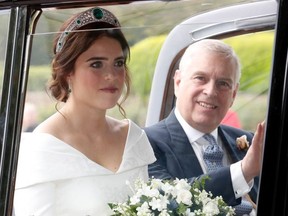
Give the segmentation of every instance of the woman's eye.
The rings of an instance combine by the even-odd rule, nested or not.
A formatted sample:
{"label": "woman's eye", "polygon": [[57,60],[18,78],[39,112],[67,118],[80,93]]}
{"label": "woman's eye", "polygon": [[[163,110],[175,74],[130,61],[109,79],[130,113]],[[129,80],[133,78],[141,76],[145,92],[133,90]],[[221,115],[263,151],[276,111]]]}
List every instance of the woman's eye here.
{"label": "woman's eye", "polygon": [[103,63],[100,61],[96,61],[98,62],[93,62],[91,65],[91,67],[95,68],[99,68],[103,67]]}
{"label": "woman's eye", "polygon": [[115,66],[119,67],[123,67],[125,63],[124,64],[124,60],[119,60],[115,62]]}

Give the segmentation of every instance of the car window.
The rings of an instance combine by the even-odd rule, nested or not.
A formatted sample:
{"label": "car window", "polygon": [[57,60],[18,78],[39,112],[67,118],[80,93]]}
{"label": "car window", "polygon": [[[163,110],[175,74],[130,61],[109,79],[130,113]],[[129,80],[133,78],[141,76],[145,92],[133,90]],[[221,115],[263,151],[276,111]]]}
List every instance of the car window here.
{"label": "car window", "polygon": [[[150,91],[155,69],[157,58],[163,43],[170,31],[177,25],[197,13],[210,10],[216,6],[213,4],[196,4],[192,1],[182,1],[180,2],[137,2],[128,4],[113,6],[103,6],[115,13],[119,19],[125,34],[131,47],[131,58],[128,66],[130,70],[132,81],[132,88],[130,96],[124,104],[124,108],[128,117],[140,125],[144,127],[147,114],[147,109],[150,97]],[[52,54],[51,45],[53,38],[61,23],[72,14],[86,8],[77,8],[73,9],[63,9],[59,10],[53,9],[44,9],[39,19],[33,38],[33,43],[30,63],[29,76],[26,98],[27,103],[36,105],[37,113],[37,121],[40,122],[55,111],[55,101],[51,100],[45,89],[46,84],[51,72],[50,67],[51,58]],[[110,111],[112,115],[122,118],[117,108]],[[239,2],[223,2],[222,5],[233,5]],[[200,23],[193,23],[197,26]],[[182,13],[178,13],[179,9]]]}
{"label": "car window", "polygon": [[[1,49],[0,56],[0,103],[1,105],[2,95],[3,84],[4,74],[4,69],[6,57],[5,52],[6,54],[6,50],[8,35],[8,31],[10,12],[9,10],[0,10],[0,51]],[[0,148],[2,148],[2,142],[4,126],[4,117],[2,114],[0,117]]]}
{"label": "car window", "polygon": [[275,31],[264,31],[266,32],[261,32],[224,39],[225,42],[231,45],[239,56],[242,67],[242,75],[240,81],[240,89],[233,105],[231,108],[231,112],[228,112],[222,123],[241,128],[246,130],[255,131],[256,125],[266,119],[266,117],[268,106],[268,97],[271,72],[271,65]]}
{"label": "car window", "polygon": [[[225,1],[182,0],[176,1],[119,1],[113,5],[116,1],[112,1],[102,6],[112,11],[119,18],[124,32],[131,47],[131,59],[129,65],[132,77],[132,91],[124,106],[128,117],[141,126],[154,124],[165,117],[174,106],[175,100],[173,89],[173,74],[185,49],[188,45],[202,38],[216,38],[221,39],[230,44],[240,56],[243,70],[241,81],[241,87],[236,100],[225,122],[245,129],[254,131],[257,123],[266,117],[269,101],[269,92],[274,89],[274,96],[285,91],[270,83],[273,58],[273,49],[275,37],[275,25],[277,17],[277,1],[269,0],[241,0]],[[25,108],[22,116],[20,106],[15,109],[10,109],[25,98],[26,102],[25,107],[34,113],[32,128],[50,115],[56,111],[55,102],[46,91],[46,84],[50,77],[51,71],[50,64],[52,57],[52,40],[59,27],[64,20],[77,11],[86,9],[83,5],[95,6],[95,2],[89,4],[85,1],[71,1],[67,4],[63,1],[20,1],[0,1],[1,8],[0,13],[0,42],[1,47],[0,62],[0,96],[2,105],[0,122],[2,126],[10,115],[12,119],[18,117],[18,122],[9,121],[9,127],[14,129],[6,132],[7,138],[5,145],[14,147],[8,151],[1,146],[0,162],[0,183],[1,198],[0,213],[7,216],[6,212],[11,212],[13,189],[15,178],[16,166],[11,161],[17,162],[17,153],[20,134],[13,130],[21,125],[23,131],[25,127]],[[27,7],[38,10],[42,7],[42,13],[36,25],[35,33],[30,34],[29,39],[33,38],[31,53],[22,53],[29,61],[28,70],[19,72],[25,77],[26,72],[28,76],[27,89],[20,87],[16,98],[8,98],[10,103],[3,103],[2,92],[4,88],[7,92],[11,87],[8,81],[3,82],[5,69],[9,28],[13,29],[13,26],[9,26],[10,13],[9,4],[14,9],[19,10],[18,6],[23,4],[20,9]],[[287,190],[282,192],[282,188],[270,187],[273,178],[278,179],[276,171],[285,169],[287,157],[285,149],[279,153],[281,144],[285,143],[285,136],[280,136],[267,148],[268,154],[265,163],[266,175],[264,175],[267,191],[263,187],[262,194],[268,194],[275,193],[276,198],[269,201],[266,196],[260,197],[262,212],[271,205],[276,208],[275,202],[287,204]],[[245,5],[256,4],[252,9],[248,10],[253,19],[244,18],[246,13],[242,10],[226,13],[221,13],[231,6]],[[279,135],[278,131],[284,130],[285,122],[280,122],[275,127],[269,129],[270,136]],[[270,102],[273,106],[276,100],[285,102],[287,95],[274,100],[270,98]],[[287,188],[287,178],[281,178],[279,185]],[[113,116],[121,118],[118,110],[110,110]],[[280,73],[274,74],[274,81],[281,82]],[[275,169],[271,172],[266,165],[271,163]],[[284,120],[286,106],[283,106],[282,116]],[[5,128],[0,128],[0,139]],[[15,79],[18,86],[23,81]],[[234,15],[243,19],[231,19]],[[286,202],[281,198],[286,195]],[[275,108],[270,106],[271,112]],[[206,13],[211,15],[206,17]]]}
{"label": "car window", "polygon": [[[226,117],[225,123],[230,124],[231,120],[235,120],[234,124],[245,129],[254,130],[258,122],[264,120],[267,107],[267,95],[270,79],[271,64],[274,40],[274,28],[276,20],[276,15],[277,3],[273,1],[268,1],[264,2],[259,2],[244,4],[240,7],[234,6],[208,12],[191,17],[176,26],[167,37],[160,52],[156,66],[151,91],[146,124],[148,126],[166,117],[174,106],[175,101],[173,83],[173,77],[184,51],[188,45],[203,38],[216,38],[224,40],[233,47],[239,56],[242,66],[242,73],[239,95],[230,111]],[[258,8],[261,6],[263,10],[253,13],[248,8]],[[251,111],[256,113],[254,116]]]}
{"label": "car window", "polygon": [[0,56],[0,83],[1,91],[2,93],[3,82],[3,78],[4,70],[6,47],[7,45],[8,31],[10,12],[9,10],[0,10],[0,47],[1,51]]}

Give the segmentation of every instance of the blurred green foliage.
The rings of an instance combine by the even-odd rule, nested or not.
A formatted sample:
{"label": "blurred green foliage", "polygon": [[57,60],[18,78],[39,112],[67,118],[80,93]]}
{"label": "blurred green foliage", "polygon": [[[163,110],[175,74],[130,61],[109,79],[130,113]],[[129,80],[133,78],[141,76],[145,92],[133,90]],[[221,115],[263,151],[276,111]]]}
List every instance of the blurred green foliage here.
{"label": "blurred green foliage", "polygon": [[140,95],[146,97],[150,94],[151,85],[154,73],[154,71],[158,56],[163,43],[167,35],[161,35],[159,36],[154,36],[143,40],[131,47],[131,60],[129,64],[130,74],[131,72],[131,77],[133,81],[132,83],[132,87],[135,93]]}
{"label": "blurred green foliage", "polygon": [[239,57],[242,65],[242,74],[240,82],[240,91],[261,92],[267,92],[269,84],[269,80],[271,67],[273,47],[274,34],[273,30],[269,32],[254,34],[249,34],[231,38],[224,40],[224,41],[232,46]]}
{"label": "blurred green foliage", "polygon": [[239,57],[242,65],[242,75],[240,81],[240,88],[232,108],[238,115],[243,129],[255,131],[257,124],[266,118],[268,103],[268,94],[270,86],[271,67],[274,41],[274,31],[260,33],[248,34],[227,39],[224,41],[232,46]]}

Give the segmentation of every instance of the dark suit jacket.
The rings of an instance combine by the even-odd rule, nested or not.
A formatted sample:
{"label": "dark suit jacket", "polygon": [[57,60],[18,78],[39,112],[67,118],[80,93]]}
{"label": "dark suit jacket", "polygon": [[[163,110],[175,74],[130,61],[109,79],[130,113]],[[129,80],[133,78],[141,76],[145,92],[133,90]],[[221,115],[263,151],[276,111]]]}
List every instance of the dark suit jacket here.
{"label": "dark suit jacket", "polygon": [[[154,150],[157,161],[149,166],[149,176],[162,179],[179,178],[187,178],[191,182],[195,180],[195,178],[201,178],[205,176],[199,163],[196,155],[185,133],[177,119],[173,110],[167,118],[152,126],[144,128],[145,131]],[[229,167],[224,167],[216,171],[210,172],[207,175],[211,178],[205,182],[205,189],[212,192],[214,196],[221,195],[226,202],[230,205],[236,205],[240,203],[241,199],[235,199],[235,197],[232,185]],[[253,134],[242,130],[223,125],[218,128],[219,135],[223,143],[225,149],[229,152],[232,162],[236,162],[242,159],[246,155],[246,150],[238,150],[236,143],[236,138],[246,134],[250,144]],[[255,201],[256,199],[258,188],[258,178],[254,180],[254,186],[250,193],[251,198]]]}

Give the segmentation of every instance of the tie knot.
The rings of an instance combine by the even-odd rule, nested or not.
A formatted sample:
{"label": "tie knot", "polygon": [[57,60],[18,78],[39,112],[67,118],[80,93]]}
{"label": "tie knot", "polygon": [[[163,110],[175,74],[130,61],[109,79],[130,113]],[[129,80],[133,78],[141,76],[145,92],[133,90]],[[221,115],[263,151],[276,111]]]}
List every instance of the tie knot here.
{"label": "tie knot", "polygon": [[202,137],[209,142],[209,144],[213,145],[217,145],[217,143],[214,137],[215,136],[213,136],[210,134],[206,134]]}

